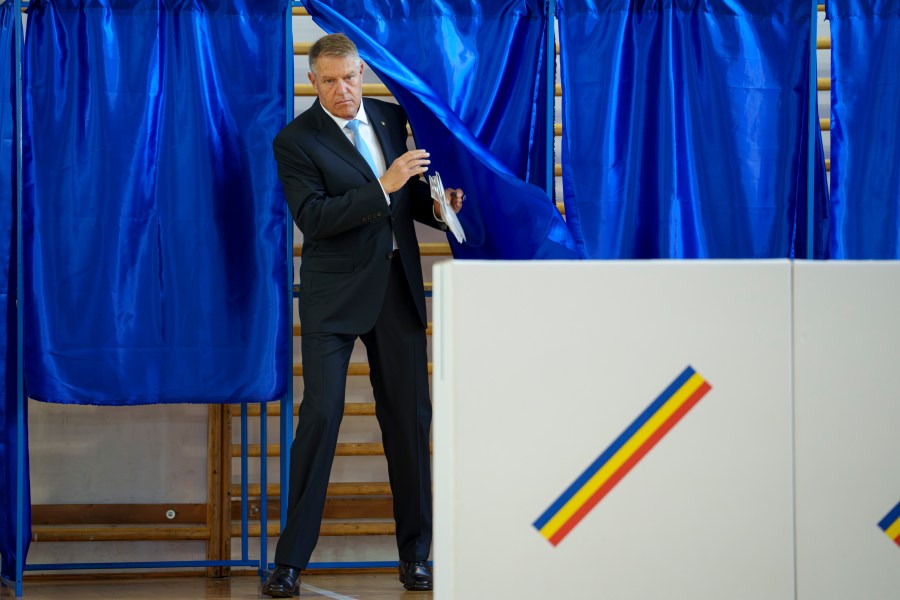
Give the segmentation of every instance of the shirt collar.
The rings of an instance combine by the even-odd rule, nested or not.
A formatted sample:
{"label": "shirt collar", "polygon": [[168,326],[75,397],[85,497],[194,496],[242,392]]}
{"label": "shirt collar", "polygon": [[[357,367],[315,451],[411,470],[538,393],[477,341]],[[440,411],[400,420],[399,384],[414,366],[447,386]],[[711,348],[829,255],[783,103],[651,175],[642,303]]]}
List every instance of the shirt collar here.
{"label": "shirt collar", "polygon": [[[321,107],[326,113],[337,125],[343,131],[346,126],[352,119],[345,119],[334,115],[323,106]],[[369,125],[367,114],[366,114],[363,101],[361,103],[358,112],[354,118],[364,124]]]}

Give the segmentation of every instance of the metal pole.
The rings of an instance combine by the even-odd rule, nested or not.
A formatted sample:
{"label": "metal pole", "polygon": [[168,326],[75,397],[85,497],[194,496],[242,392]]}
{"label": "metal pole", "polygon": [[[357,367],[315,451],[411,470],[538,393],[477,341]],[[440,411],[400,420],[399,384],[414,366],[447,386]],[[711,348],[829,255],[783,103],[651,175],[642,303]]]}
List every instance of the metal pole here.
{"label": "metal pole", "polygon": [[[288,504],[288,488],[290,469],[290,454],[289,449],[292,441],[293,425],[292,413],[293,409],[293,268],[293,223],[290,213],[286,215],[287,262],[288,267],[287,278],[287,319],[291,351],[289,355],[286,393],[281,402],[280,433],[280,445],[281,449],[280,462],[280,522],[282,531],[286,525]],[[291,7],[287,9],[285,19],[286,58],[285,65],[285,81],[286,91],[285,122],[289,123],[293,118],[294,107],[293,80],[294,63],[292,26],[293,22]]]}
{"label": "metal pole", "polygon": [[16,507],[15,590],[16,596],[21,596],[23,591],[23,577],[25,558],[24,520],[26,494],[25,485],[25,456],[27,452],[23,371],[23,304],[22,300],[23,282],[22,250],[23,244],[22,233],[23,143],[23,59],[22,50],[23,30],[21,6],[20,0],[14,0],[14,39],[16,62],[16,132],[15,136],[16,152],[16,265],[17,270],[15,298],[16,298],[17,332],[16,348],[17,354],[16,370],[17,392],[16,491]]}
{"label": "metal pole", "polygon": [[555,142],[554,126],[555,122],[556,52],[555,29],[556,0],[548,0],[547,45],[546,51],[547,61],[547,83],[548,97],[546,123],[548,128],[547,151],[547,192],[551,202],[555,202],[555,176],[554,172],[555,164],[554,158]]}
{"label": "metal pole", "polygon": [[809,92],[808,123],[808,153],[807,176],[807,242],[806,257],[808,261],[814,259],[815,181],[815,163],[817,104],[818,100],[817,79],[817,51],[816,46],[818,15],[818,0],[812,0],[810,40]]}
{"label": "metal pole", "polygon": [[262,576],[268,571],[267,548],[267,464],[268,460],[267,449],[267,404],[263,401],[260,405],[261,412],[260,417],[260,484],[261,488],[260,499],[260,562],[259,575]]}
{"label": "metal pole", "polygon": [[249,537],[248,526],[249,528],[248,491],[248,407],[247,403],[241,403],[241,410],[240,428],[241,444],[241,522],[242,526],[241,545],[241,557],[244,561],[248,560],[249,548],[248,549]]}
{"label": "metal pole", "polygon": [[224,560],[186,560],[182,561],[154,561],[120,562],[74,563],[44,564],[29,564],[25,570],[32,571],[94,570],[151,569],[189,568],[208,567],[248,567],[258,565],[258,561]]}

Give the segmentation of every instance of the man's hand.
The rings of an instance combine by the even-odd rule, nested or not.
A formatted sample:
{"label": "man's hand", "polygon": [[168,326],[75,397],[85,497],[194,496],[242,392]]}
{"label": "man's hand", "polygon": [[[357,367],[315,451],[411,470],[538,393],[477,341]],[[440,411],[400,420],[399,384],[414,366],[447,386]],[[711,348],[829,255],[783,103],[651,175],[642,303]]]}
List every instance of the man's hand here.
{"label": "man's hand", "polygon": [[462,204],[465,198],[465,195],[462,189],[453,189],[447,188],[445,191],[445,195],[447,200],[454,212],[458,214],[462,208]]}
{"label": "man's hand", "polygon": [[389,194],[401,189],[411,177],[424,174],[428,169],[430,162],[428,152],[424,150],[412,150],[405,153],[396,159],[380,179],[381,184],[385,192]]}
{"label": "man's hand", "polygon": [[[460,213],[465,196],[462,189],[457,189],[445,188],[445,196],[448,203],[455,213]],[[443,214],[441,205],[438,201],[434,201],[434,209],[435,215],[439,220],[443,220]]]}

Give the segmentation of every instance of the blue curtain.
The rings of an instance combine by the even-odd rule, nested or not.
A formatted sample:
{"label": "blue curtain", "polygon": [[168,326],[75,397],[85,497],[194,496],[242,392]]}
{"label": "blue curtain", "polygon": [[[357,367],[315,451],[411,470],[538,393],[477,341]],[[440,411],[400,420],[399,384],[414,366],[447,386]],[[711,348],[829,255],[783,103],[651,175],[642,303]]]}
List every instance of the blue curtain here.
{"label": "blue curtain", "polygon": [[[559,0],[561,78],[564,92],[562,161],[567,222],[584,256],[592,258],[762,258],[806,256],[806,223],[810,1],[802,0]],[[824,165],[821,148],[817,156],[815,255],[823,256],[828,223]]]}
{"label": "blue curtain", "polygon": [[830,245],[832,257],[839,259],[900,259],[900,68],[897,63],[900,56],[900,0],[842,0],[827,3],[826,8],[831,30],[832,46],[832,120],[831,143],[832,226]]}
{"label": "blue curtain", "polygon": [[[4,383],[0,388],[0,575],[11,580],[15,579],[18,561],[23,561],[25,557],[19,555],[16,547],[17,447],[17,362],[17,313],[15,303],[17,273],[15,254],[16,242],[17,137],[16,124],[16,44],[21,45],[21,39],[17,39],[14,20],[20,17],[13,2],[0,3],[0,283],[0,314],[4,315],[0,320],[0,379]],[[24,459],[25,494],[23,519],[25,551],[30,540],[30,499],[28,481],[28,458],[26,441]],[[27,426],[23,433],[27,437]]]}
{"label": "blue curtain", "polygon": [[363,58],[376,72],[406,110],[419,147],[431,152],[432,168],[440,172],[445,185],[464,188],[468,199],[459,217],[468,238],[463,246],[450,239],[455,257],[505,259],[580,258],[571,235],[546,190],[547,138],[552,135],[546,117],[547,103],[553,101],[547,90],[546,46],[548,21],[546,0],[496,0],[489,2],[464,0],[304,0],[316,23],[329,32],[343,32],[356,42]]}
{"label": "blue curtain", "polygon": [[116,404],[265,401],[280,397],[286,391],[291,343],[285,204],[279,190],[270,142],[284,124],[285,100],[285,0],[35,0],[30,3],[26,44],[25,193],[23,216],[25,284],[25,370],[30,396],[41,400],[66,403]]}

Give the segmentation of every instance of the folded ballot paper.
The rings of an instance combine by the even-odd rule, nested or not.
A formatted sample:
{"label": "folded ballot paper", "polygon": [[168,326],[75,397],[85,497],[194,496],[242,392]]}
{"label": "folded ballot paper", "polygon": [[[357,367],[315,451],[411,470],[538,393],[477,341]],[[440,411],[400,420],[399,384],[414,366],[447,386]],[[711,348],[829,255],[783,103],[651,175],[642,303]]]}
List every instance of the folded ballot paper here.
{"label": "folded ballot paper", "polygon": [[459,243],[463,243],[466,239],[464,231],[460,222],[456,214],[450,206],[445,194],[443,184],[439,173],[435,171],[434,175],[428,176],[432,198],[440,203],[442,210],[442,217],[451,232]]}

